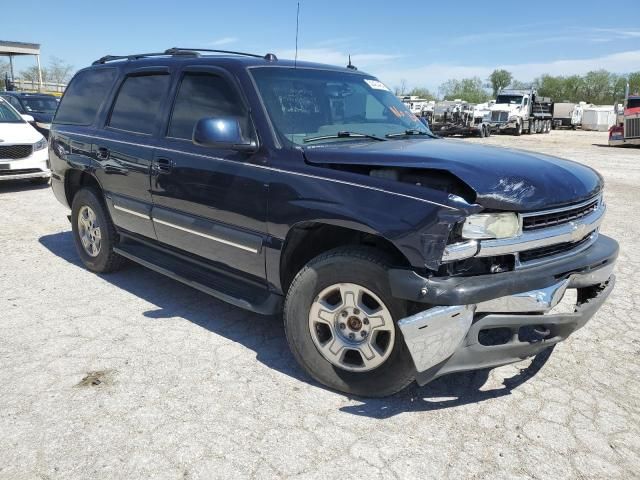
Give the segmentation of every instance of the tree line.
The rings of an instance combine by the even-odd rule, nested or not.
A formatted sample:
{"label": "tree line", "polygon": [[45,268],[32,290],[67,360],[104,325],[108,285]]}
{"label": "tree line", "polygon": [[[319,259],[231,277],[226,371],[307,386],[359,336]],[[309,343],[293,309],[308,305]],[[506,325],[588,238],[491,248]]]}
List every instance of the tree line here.
{"label": "tree line", "polygon": [[407,90],[405,80],[395,89],[396,95],[413,95],[430,100],[442,99],[447,100],[462,99],[471,103],[482,103],[496,98],[497,93],[504,88],[526,89],[535,88],[540,96],[550,97],[554,102],[578,102],[583,101],[594,104],[610,105],[623,100],[627,81],[632,92],[640,92],[640,71],[633,72],[628,74],[615,74],[602,69],[591,71],[583,75],[557,76],[544,74],[527,83],[515,79],[510,71],[502,69],[495,69],[485,81],[478,77],[448,80],[439,86],[437,95],[428,89],[419,87]]}

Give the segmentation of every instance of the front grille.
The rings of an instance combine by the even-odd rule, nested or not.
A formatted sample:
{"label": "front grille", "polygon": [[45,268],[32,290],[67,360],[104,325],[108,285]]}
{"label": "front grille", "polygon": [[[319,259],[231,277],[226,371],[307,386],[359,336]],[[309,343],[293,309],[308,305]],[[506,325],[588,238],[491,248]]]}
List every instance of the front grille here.
{"label": "front grille", "polygon": [[565,210],[549,213],[537,215],[525,216],[523,219],[523,231],[530,231],[559,225],[583,218],[598,209],[599,205],[599,199],[596,199],[588,203],[588,204],[573,208],[569,207]]}
{"label": "front grille", "polygon": [[640,118],[635,118],[631,119],[625,119],[624,136],[626,138],[640,138]]}
{"label": "front grille", "polygon": [[0,145],[0,159],[20,159],[25,158],[31,155],[32,151],[32,145]]}
{"label": "front grille", "polygon": [[498,122],[496,121],[502,122],[506,122],[508,119],[508,112],[504,112],[495,111],[491,112],[491,121]]}
{"label": "front grille", "polygon": [[530,261],[552,256],[568,252],[588,242],[591,238],[591,233],[577,242],[567,242],[520,252],[519,257],[521,263],[525,263]]}
{"label": "front grille", "polygon": [[7,176],[25,174],[42,172],[42,170],[37,168],[32,168],[30,169],[21,169],[5,170],[1,170],[0,168],[0,176]]}

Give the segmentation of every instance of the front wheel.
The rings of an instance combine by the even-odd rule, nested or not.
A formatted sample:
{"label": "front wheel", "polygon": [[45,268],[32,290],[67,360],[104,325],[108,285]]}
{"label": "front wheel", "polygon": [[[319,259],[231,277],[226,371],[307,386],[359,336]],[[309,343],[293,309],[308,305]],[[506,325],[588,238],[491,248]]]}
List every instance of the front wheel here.
{"label": "front wheel", "polygon": [[297,361],[313,378],[332,389],[351,394],[372,397],[386,396],[401,390],[415,379],[415,367],[396,322],[406,315],[406,303],[393,297],[389,286],[387,272],[390,263],[375,250],[359,247],[338,248],[313,259],[297,275],[288,291],[284,311],[285,331],[290,348]]}
{"label": "front wheel", "polygon": [[522,128],[522,123],[518,121],[515,130],[515,135],[518,136],[522,135],[523,127]]}

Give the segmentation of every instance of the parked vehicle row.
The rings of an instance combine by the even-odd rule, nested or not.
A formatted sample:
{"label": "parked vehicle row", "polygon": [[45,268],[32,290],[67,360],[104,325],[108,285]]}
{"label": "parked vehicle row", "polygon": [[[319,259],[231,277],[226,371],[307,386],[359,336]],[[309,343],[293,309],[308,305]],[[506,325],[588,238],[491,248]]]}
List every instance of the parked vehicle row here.
{"label": "parked vehicle row", "polygon": [[37,130],[46,138],[48,138],[50,126],[58,105],[58,98],[52,95],[37,93],[32,93],[8,91],[9,92],[0,92],[0,96],[13,106],[20,114],[32,116],[31,125]]}
{"label": "parked vehicle row", "polygon": [[[51,129],[52,188],[57,199],[70,208],[74,242],[84,266],[95,272],[113,272],[129,259],[235,305],[263,314],[283,313],[286,336],[294,357],[308,374],[330,388],[356,395],[379,396],[395,393],[416,379],[421,385],[447,373],[499,366],[532,356],[568,337],[590,319],[611,292],[615,281],[612,271],[618,252],[617,242],[598,233],[605,211],[602,177],[586,166],[554,157],[437,139],[381,81],[361,71],[252,54],[174,49],[155,54],[104,57],[74,76],[62,100]],[[577,302],[573,313],[549,313],[569,289],[577,289]]]}

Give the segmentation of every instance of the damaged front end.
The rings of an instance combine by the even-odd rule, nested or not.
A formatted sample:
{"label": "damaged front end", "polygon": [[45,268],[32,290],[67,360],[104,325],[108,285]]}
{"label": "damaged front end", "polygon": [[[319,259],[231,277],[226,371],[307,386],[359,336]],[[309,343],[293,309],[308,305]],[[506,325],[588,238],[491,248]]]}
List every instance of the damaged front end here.
{"label": "damaged front end", "polygon": [[[434,307],[398,321],[418,373],[417,381],[421,386],[438,377],[449,373],[495,367],[519,361],[532,356],[562,341],[585,324],[599,309],[611,292],[615,284],[615,276],[611,274],[613,263],[598,272],[597,278],[590,274],[575,274],[551,286],[468,305]],[[577,301],[571,313],[549,313],[562,299],[568,288],[577,288]],[[593,281],[592,285],[582,286]]]}

